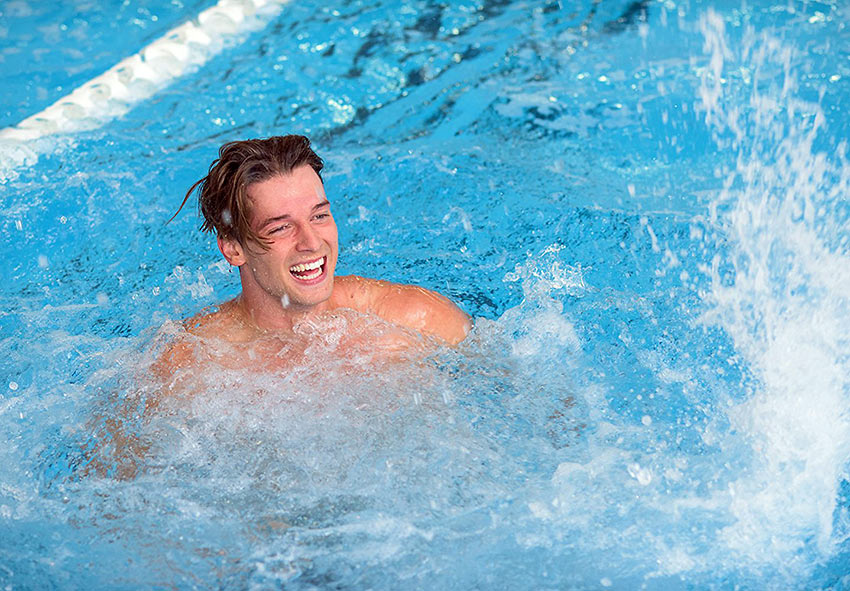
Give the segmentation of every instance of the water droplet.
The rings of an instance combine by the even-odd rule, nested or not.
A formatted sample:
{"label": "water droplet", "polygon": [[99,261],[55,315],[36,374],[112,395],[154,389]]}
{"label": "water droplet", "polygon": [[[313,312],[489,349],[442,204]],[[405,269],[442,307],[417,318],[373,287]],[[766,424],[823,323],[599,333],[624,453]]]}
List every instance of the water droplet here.
{"label": "water droplet", "polygon": [[288,308],[290,304],[290,299],[288,295],[284,293],[281,297],[281,304],[283,308]]}
{"label": "water droplet", "polygon": [[99,292],[96,296],[96,301],[98,305],[104,306],[108,304],[109,300],[109,298],[107,294],[103,292]]}
{"label": "water droplet", "polygon": [[652,423],[652,419],[649,415],[644,415],[641,420],[642,424],[645,426],[650,426]]}
{"label": "water droplet", "polygon": [[10,390],[15,391],[17,390],[19,386],[17,382],[13,381],[10,381],[8,386]]}
{"label": "water droplet", "polygon": [[600,584],[604,587],[611,587],[613,583],[612,582],[610,578],[605,577],[600,580]]}
{"label": "water droplet", "polygon": [[627,470],[630,475],[634,478],[643,486],[650,484],[652,480],[652,472],[650,469],[641,467],[638,463],[633,463],[628,465]]}
{"label": "water droplet", "polygon": [[232,217],[231,213],[229,209],[226,209],[222,211],[221,217],[222,219],[222,223],[226,226],[231,226],[232,224]]}
{"label": "water droplet", "polygon": [[44,268],[46,269],[49,265],[48,258],[44,255],[39,255],[38,258],[38,263],[39,267]]}

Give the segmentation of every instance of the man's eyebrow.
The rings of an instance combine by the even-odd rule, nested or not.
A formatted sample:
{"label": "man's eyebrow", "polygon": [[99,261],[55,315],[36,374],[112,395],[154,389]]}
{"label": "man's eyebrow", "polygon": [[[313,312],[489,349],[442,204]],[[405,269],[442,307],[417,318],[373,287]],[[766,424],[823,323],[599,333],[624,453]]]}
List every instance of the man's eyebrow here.
{"label": "man's eyebrow", "polygon": [[[260,229],[264,228],[269,225],[278,222],[286,220],[292,217],[288,214],[282,214],[284,215],[277,216],[264,220],[260,226]],[[316,211],[317,210],[330,205],[330,203],[327,199],[313,206],[312,211]]]}

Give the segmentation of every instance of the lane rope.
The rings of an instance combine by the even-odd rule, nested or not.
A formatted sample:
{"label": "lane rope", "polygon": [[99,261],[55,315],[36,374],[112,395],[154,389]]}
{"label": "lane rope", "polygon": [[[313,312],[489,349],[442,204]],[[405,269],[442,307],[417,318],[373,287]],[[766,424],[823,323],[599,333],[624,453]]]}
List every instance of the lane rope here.
{"label": "lane rope", "polygon": [[0,129],[0,182],[7,180],[19,166],[34,164],[40,152],[54,144],[38,141],[49,136],[66,135],[97,128],[107,122],[126,113],[137,103],[151,97],[176,79],[201,66],[235,40],[246,34],[263,28],[290,0],[220,0],[217,4],[201,12],[196,17],[177,26],[133,55],[121,61],[107,71],[83,84],[42,111],[23,120],[14,126]]}

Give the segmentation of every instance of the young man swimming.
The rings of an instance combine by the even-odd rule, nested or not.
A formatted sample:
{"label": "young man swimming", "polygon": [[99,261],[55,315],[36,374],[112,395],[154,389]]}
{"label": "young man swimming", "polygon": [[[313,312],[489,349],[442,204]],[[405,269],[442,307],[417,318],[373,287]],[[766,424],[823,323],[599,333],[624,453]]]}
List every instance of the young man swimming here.
{"label": "young man swimming", "polygon": [[[195,190],[199,190],[199,204],[204,220],[201,230],[216,233],[218,246],[227,262],[238,268],[242,291],[238,297],[219,306],[217,311],[190,319],[186,329],[195,335],[216,337],[232,343],[250,344],[270,335],[286,336],[294,334],[299,323],[346,310],[380,318],[387,323],[453,344],[463,340],[470,328],[470,318],[447,298],[424,288],[353,276],[335,276],[335,269],[339,253],[337,229],[321,178],[322,160],[311,148],[307,137],[288,135],[269,138],[230,142],[222,146],[207,175],[189,189],[181,207]],[[350,331],[356,332],[358,325],[349,322]]]}
{"label": "young man swimming", "polygon": [[[235,370],[249,369],[253,375],[307,365],[330,354],[357,359],[362,353],[388,359],[420,342],[419,335],[457,345],[470,329],[470,318],[447,298],[423,288],[352,276],[334,275],[339,252],[337,230],[320,175],[323,164],[304,136],[292,135],[265,139],[233,142],[223,145],[207,176],[191,186],[180,208],[199,187],[199,204],[204,220],[201,230],[216,232],[218,245],[226,261],[239,269],[242,293],[210,313],[202,313],[184,322],[186,333],[171,339],[151,369],[160,385],[143,395],[143,414],[153,411],[176,394],[181,398],[204,390],[204,384],[223,378],[221,372],[207,371],[212,365]],[[123,421],[138,414],[139,400],[131,396],[121,412],[93,421],[93,438],[85,450],[82,471],[127,478],[136,476],[140,459],[147,454],[151,442],[138,438],[133,422],[128,429]],[[353,369],[362,372],[363,366],[354,362]]]}

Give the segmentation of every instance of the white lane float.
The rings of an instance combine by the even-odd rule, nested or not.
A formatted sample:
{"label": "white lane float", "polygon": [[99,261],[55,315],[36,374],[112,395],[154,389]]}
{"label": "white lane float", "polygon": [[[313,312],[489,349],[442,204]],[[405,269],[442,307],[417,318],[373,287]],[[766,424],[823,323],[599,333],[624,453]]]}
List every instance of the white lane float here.
{"label": "white lane float", "polygon": [[177,26],[133,55],[121,61],[102,74],[88,81],[40,112],[25,119],[14,126],[0,129],[0,183],[12,177],[18,167],[34,164],[41,152],[55,145],[55,141],[40,141],[49,136],[66,135],[95,128],[126,113],[137,103],[149,98],[181,76],[200,67],[224,48],[232,44],[249,33],[263,28],[290,0],[220,0],[217,4],[201,12],[196,17]]}

